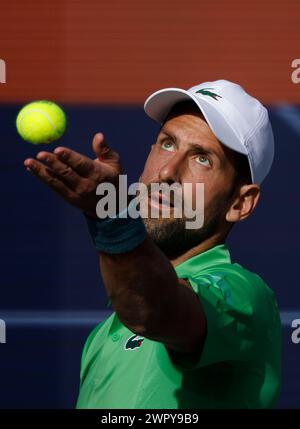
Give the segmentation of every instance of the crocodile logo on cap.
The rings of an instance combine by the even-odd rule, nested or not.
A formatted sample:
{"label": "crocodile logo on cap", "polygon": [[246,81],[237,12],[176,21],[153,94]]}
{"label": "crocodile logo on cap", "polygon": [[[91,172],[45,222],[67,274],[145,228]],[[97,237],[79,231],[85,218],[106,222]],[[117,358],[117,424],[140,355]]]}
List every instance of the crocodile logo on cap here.
{"label": "crocodile logo on cap", "polygon": [[214,92],[213,92],[209,90],[213,90],[213,88],[205,88],[201,89],[195,92],[198,93],[202,93],[200,94],[208,96],[210,97],[217,101],[218,101],[218,98],[216,97],[222,98],[222,97]]}

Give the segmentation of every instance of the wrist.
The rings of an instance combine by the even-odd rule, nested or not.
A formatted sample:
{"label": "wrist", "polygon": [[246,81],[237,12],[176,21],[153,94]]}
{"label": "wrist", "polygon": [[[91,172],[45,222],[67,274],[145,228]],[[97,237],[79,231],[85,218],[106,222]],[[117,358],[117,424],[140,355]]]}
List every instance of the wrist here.
{"label": "wrist", "polygon": [[95,247],[100,252],[115,254],[129,252],[141,244],[145,239],[147,235],[145,226],[141,217],[132,218],[130,215],[130,203],[128,206],[114,217],[108,217],[104,219],[97,218],[87,213],[84,213],[89,231]]}

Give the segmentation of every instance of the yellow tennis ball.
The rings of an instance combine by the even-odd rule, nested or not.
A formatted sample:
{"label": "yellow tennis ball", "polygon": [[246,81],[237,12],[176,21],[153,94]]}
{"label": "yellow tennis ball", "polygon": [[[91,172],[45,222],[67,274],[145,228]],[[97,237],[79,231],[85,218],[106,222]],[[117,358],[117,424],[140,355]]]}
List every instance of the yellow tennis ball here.
{"label": "yellow tennis ball", "polygon": [[65,131],[66,125],[66,117],[64,111],[54,102],[43,100],[34,101],[24,106],[17,115],[16,124],[17,130],[20,136],[26,141],[35,144],[49,143],[61,137]]}

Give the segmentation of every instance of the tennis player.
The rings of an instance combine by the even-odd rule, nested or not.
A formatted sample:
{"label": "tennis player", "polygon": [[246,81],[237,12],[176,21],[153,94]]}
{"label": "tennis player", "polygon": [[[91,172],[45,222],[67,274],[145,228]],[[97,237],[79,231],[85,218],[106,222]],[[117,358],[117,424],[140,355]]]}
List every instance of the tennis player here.
{"label": "tennis player", "polygon": [[[261,184],[271,169],[274,153],[274,140],[267,110],[258,100],[247,94],[241,86],[223,79],[197,85],[189,89],[169,88],[157,91],[147,99],[144,106],[146,114],[161,124],[157,139],[152,146],[139,181],[148,187],[152,184],[191,184],[192,192],[185,196],[195,208],[198,196],[196,184],[204,184],[204,220],[201,227],[192,229],[186,227],[186,216],[174,217],[174,200],[161,192],[149,196],[148,207],[157,207],[160,217],[130,217],[129,205],[116,216],[99,219],[96,208],[102,197],[95,194],[99,183],[117,184],[121,169],[119,155],[105,144],[103,133],[97,133],[93,140],[95,161],[64,147],[55,148],[54,152],[40,152],[36,158],[25,160],[25,167],[70,203],[83,211],[98,255],[103,281],[114,312],[91,332],[86,342],[82,356],[78,408],[274,408],[280,387],[281,349],[281,324],[274,294],[261,277],[232,261],[226,240],[234,224],[248,218],[255,210],[261,194]],[[171,210],[168,218],[161,215],[167,206]]]}

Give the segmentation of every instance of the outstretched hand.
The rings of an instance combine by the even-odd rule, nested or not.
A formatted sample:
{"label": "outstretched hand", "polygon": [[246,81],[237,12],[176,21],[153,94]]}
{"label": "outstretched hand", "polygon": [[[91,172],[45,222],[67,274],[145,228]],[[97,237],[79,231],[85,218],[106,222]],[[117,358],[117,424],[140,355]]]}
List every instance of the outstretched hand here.
{"label": "outstretched hand", "polygon": [[96,206],[97,202],[96,189],[99,183],[104,182],[116,183],[118,176],[121,172],[121,168],[119,155],[107,146],[102,133],[96,133],[93,139],[93,150],[97,157],[93,160],[83,155],[68,148],[62,147],[58,147],[52,152],[42,151],[37,154],[36,159],[29,158],[24,161],[24,165],[28,170],[65,199],[66,201],[82,210],[91,217],[96,217]]}

